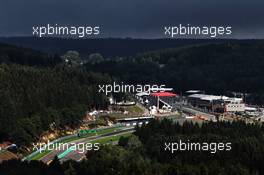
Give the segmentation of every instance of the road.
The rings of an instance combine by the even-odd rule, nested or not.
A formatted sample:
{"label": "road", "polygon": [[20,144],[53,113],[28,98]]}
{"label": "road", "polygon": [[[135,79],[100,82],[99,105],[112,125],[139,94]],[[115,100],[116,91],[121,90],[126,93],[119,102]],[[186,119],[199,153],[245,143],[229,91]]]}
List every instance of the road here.
{"label": "road", "polygon": [[182,104],[177,104],[175,107],[179,110],[183,112],[191,114],[197,116],[204,116],[208,118],[209,120],[216,121],[216,117],[215,115],[200,111],[194,108],[188,107]]}

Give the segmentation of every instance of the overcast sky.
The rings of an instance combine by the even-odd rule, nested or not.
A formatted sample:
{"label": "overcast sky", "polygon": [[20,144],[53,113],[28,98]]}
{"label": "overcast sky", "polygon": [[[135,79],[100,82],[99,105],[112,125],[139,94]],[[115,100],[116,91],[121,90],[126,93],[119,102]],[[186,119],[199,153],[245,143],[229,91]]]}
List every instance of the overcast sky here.
{"label": "overcast sky", "polygon": [[0,36],[12,36],[31,35],[32,31],[32,26],[51,24],[83,26],[93,25],[97,25],[101,26],[101,31],[104,37],[122,37],[145,38],[161,38],[163,33],[163,26],[168,25],[188,24],[195,25],[204,25],[208,26],[213,25],[219,26],[221,25],[233,27],[233,38],[264,38],[264,0],[2,0],[0,7]]}

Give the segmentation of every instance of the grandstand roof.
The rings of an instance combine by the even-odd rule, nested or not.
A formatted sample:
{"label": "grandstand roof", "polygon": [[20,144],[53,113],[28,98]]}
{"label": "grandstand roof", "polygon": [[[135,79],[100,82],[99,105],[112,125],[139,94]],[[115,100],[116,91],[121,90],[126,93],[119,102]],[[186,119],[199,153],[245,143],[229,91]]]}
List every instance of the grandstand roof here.
{"label": "grandstand roof", "polygon": [[140,97],[143,96],[148,96],[150,94],[147,92],[139,92],[141,93],[138,93],[135,95]]}
{"label": "grandstand roof", "polygon": [[188,90],[190,91],[186,91],[186,93],[198,93],[202,91],[200,90]]}
{"label": "grandstand roof", "polygon": [[167,92],[158,92],[156,93],[151,93],[152,96],[161,97],[174,97],[178,95],[173,93]]}
{"label": "grandstand roof", "polygon": [[195,94],[187,96],[190,98],[197,98],[198,99],[210,101],[215,100],[225,100],[229,99],[229,97],[223,96],[210,95],[202,94]]}
{"label": "grandstand roof", "polygon": [[173,88],[164,88],[166,87],[160,88],[158,87],[156,88],[153,87],[149,89],[149,91],[154,93],[155,92],[162,92],[169,91],[173,91]]}

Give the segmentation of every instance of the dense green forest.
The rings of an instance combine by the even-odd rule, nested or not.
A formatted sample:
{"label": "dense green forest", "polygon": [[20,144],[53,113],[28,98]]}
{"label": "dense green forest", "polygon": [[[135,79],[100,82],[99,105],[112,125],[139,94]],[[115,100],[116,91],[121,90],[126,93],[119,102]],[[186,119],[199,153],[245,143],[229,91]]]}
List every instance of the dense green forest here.
{"label": "dense green forest", "polygon": [[11,65],[1,64],[0,69],[0,140],[8,139],[19,145],[26,145],[37,139],[43,131],[50,129],[50,124],[55,123],[56,127],[60,128],[69,127],[75,127],[79,125],[85,113],[85,111],[93,109],[103,109],[107,107],[108,103],[106,96],[104,94],[98,93],[98,84],[112,81],[109,77],[105,75],[97,74],[88,72],[82,69],[68,67],[63,65],[59,65],[55,67],[45,68],[39,68],[17,65]]}
{"label": "dense green forest", "polygon": [[[263,165],[264,161],[264,127],[258,125],[246,124],[242,122],[224,123],[226,122],[214,123],[205,123],[201,125],[190,123],[184,123],[182,126],[167,119],[161,121],[153,120],[149,124],[137,129],[132,137],[120,138],[119,145],[114,146],[112,145],[101,146],[99,151],[92,151],[87,153],[87,159],[80,162],[68,161],[61,164],[56,157],[49,166],[41,162],[32,161],[30,162],[21,162],[17,160],[2,163],[0,166],[0,173],[11,175],[29,174],[34,175],[81,175],[85,174],[94,175],[114,175],[118,174],[127,175],[211,175],[255,175],[264,173]],[[177,142],[180,139],[185,140],[187,139],[193,142],[223,142],[227,141],[232,143],[232,150],[219,152],[214,154],[204,151],[189,151],[177,152],[173,154],[164,150],[164,142]],[[16,167],[16,171],[12,171],[13,167]]]}
{"label": "dense green forest", "polygon": [[[246,124],[243,122],[238,122],[228,123],[230,122],[204,123],[201,125],[186,122],[182,125],[166,120],[161,121],[161,122],[153,120],[148,126],[144,126],[138,129],[135,134],[139,137],[139,140],[143,143],[146,155],[153,160],[155,160],[159,163],[168,165],[175,172],[183,172],[181,174],[263,174],[264,172],[263,166],[264,160],[264,129],[263,125]],[[205,151],[184,151],[171,154],[173,153],[164,150],[164,142],[175,142],[179,143],[179,140],[183,140],[187,143],[188,142],[200,143],[205,142],[209,143],[230,142],[232,143],[232,149],[229,151],[219,151],[213,154]]]}
{"label": "dense green forest", "polygon": [[[219,43],[228,41],[230,40],[211,40],[205,39],[201,40],[195,39],[176,39],[146,39],[118,38],[82,39],[60,38],[53,38],[23,37],[0,37],[0,42],[7,43],[12,45],[21,46],[26,48],[30,48],[42,51],[51,54],[58,54],[62,55],[69,50],[74,50],[78,52],[83,56],[86,55],[86,56],[95,53],[101,53],[105,58],[123,57],[134,56],[139,53],[161,49],[170,48],[174,48],[188,45],[204,43]],[[233,41],[240,42],[251,42],[251,41],[235,40]],[[252,41],[254,43],[259,41]]]}
{"label": "dense green forest", "polygon": [[173,87],[176,92],[183,92],[192,89],[199,89],[204,90],[208,93],[217,94],[223,94],[228,91],[232,91],[246,93],[251,93],[251,95],[248,99],[248,101],[256,104],[264,104],[264,43],[259,42],[254,44],[246,43],[238,44],[240,43],[230,42],[232,43],[216,44],[208,44],[193,46],[150,52],[126,59],[105,61],[94,65],[88,64],[86,66],[88,70],[106,73],[118,77],[124,82],[134,84],[138,83],[142,84],[151,83],[156,84],[158,83]]}
{"label": "dense green forest", "polygon": [[44,53],[29,49],[2,44],[0,47],[0,61],[2,64],[0,67],[0,94],[1,98],[0,107],[0,140],[9,139],[20,145],[27,144],[36,139],[41,133],[49,128],[51,123],[56,121],[56,125],[63,128],[67,125],[72,126],[78,126],[85,110],[96,108],[105,108],[107,105],[107,101],[103,94],[98,94],[98,84],[105,84],[113,79],[122,81],[133,84],[146,84],[150,83],[157,84],[166,84],[166,86],[174,88],[176,92],[182,92],[191,89],[199,89],[204,90],[208,93],[219,94],[223,94],[229,91],[234,91],[248,93],[252,94],[247,98],[247,102],[264,105],[264,44],[260,41],[257,42],[249,41],[249,43],[244,42],[240,43],[235,42],[212,44],[202,44],[194,46],[189,46],[144,53],[134,57],[130,57],[119,59],[104,59],[90,63],[89,62],[84,66],[70,66],[63,63],[61,58],[55,55],[49,55]]}
{"label": "dense green forest", "polygon": [[61,62],[62,61],[58,55],[49,55],[45,53],[38,51],[30,49],[3,44],[0,43],[0,63],[12,64],[12,63],[24,65],[35,66],[42,67],[53,66]]}
{"label": "dense green forest", "polygon": [[[195,45],[144,53],[134,56],[122,58],[94,60],[83,65],[79,64],[71,65],[63,62],[62,58],[29,49],[0,44],[0,141],[9,140],[19,146],[26,146],[38,139],[43,132],[53,128],[60,129],[79,127],[86,111],[94,109],[104,109],[108,107],[108,101],[104,93],[98,93],[98,85],[111,83],[115,80],[131,84],[165,84],[169,87],[173,87],[177,93],[192,89],[200,89],[213,94],[224,94],[229,91],[249,93],[247,102],[264,105],[264,42],[255,42],[241,43],[232,42]],[[194,174],[198,175],[215,174],[253,174],[264,174],[263,166],[264,160],[264,146],[263,126],[245,124],[240,122],[228,123],[206,123],[200,126],[196,124],[188,123],[180,125],[167,120],[161,121],[152,121],[149,125],[138,128],[134,135],[128,139],[124,138],[120,139],[119,146],[102,146],[98,152],[89,152],[86,160],[79,163],[70,161],[66,162],[61,165],[57,159],[48,166],[40,162],[21,162],[17,160],[6,162],[0,165],[0,174],[54,174],[183,174]],[[164,141],[176,142],[179,138],[198,142],[207,141],[211,142],[228,141],[232,142],[232,151],[213,154],[206,152],[181,152],[174,154],[162,151]],[[95,54],[94,59],[100,56]],[[13,173],[13,167],[17,167]]]}

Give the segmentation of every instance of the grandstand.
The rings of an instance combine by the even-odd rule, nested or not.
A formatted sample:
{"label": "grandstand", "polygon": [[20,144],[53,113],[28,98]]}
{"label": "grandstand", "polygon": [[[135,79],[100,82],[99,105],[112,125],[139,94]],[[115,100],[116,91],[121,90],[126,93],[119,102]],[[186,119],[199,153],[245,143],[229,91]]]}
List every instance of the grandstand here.
{"label": "grandstand", "polygon": [[[146,106],[151,112],[151,114],[160,113],[167,113],[171,112],[175,110],[174,105],[176,103],[178,95],[171,92],[160,91],[162,92],[158,92],[148,93],[146,92],[138,93],[136,96],[140,103]],[[170,90],[172,89],[167,88]]]}

